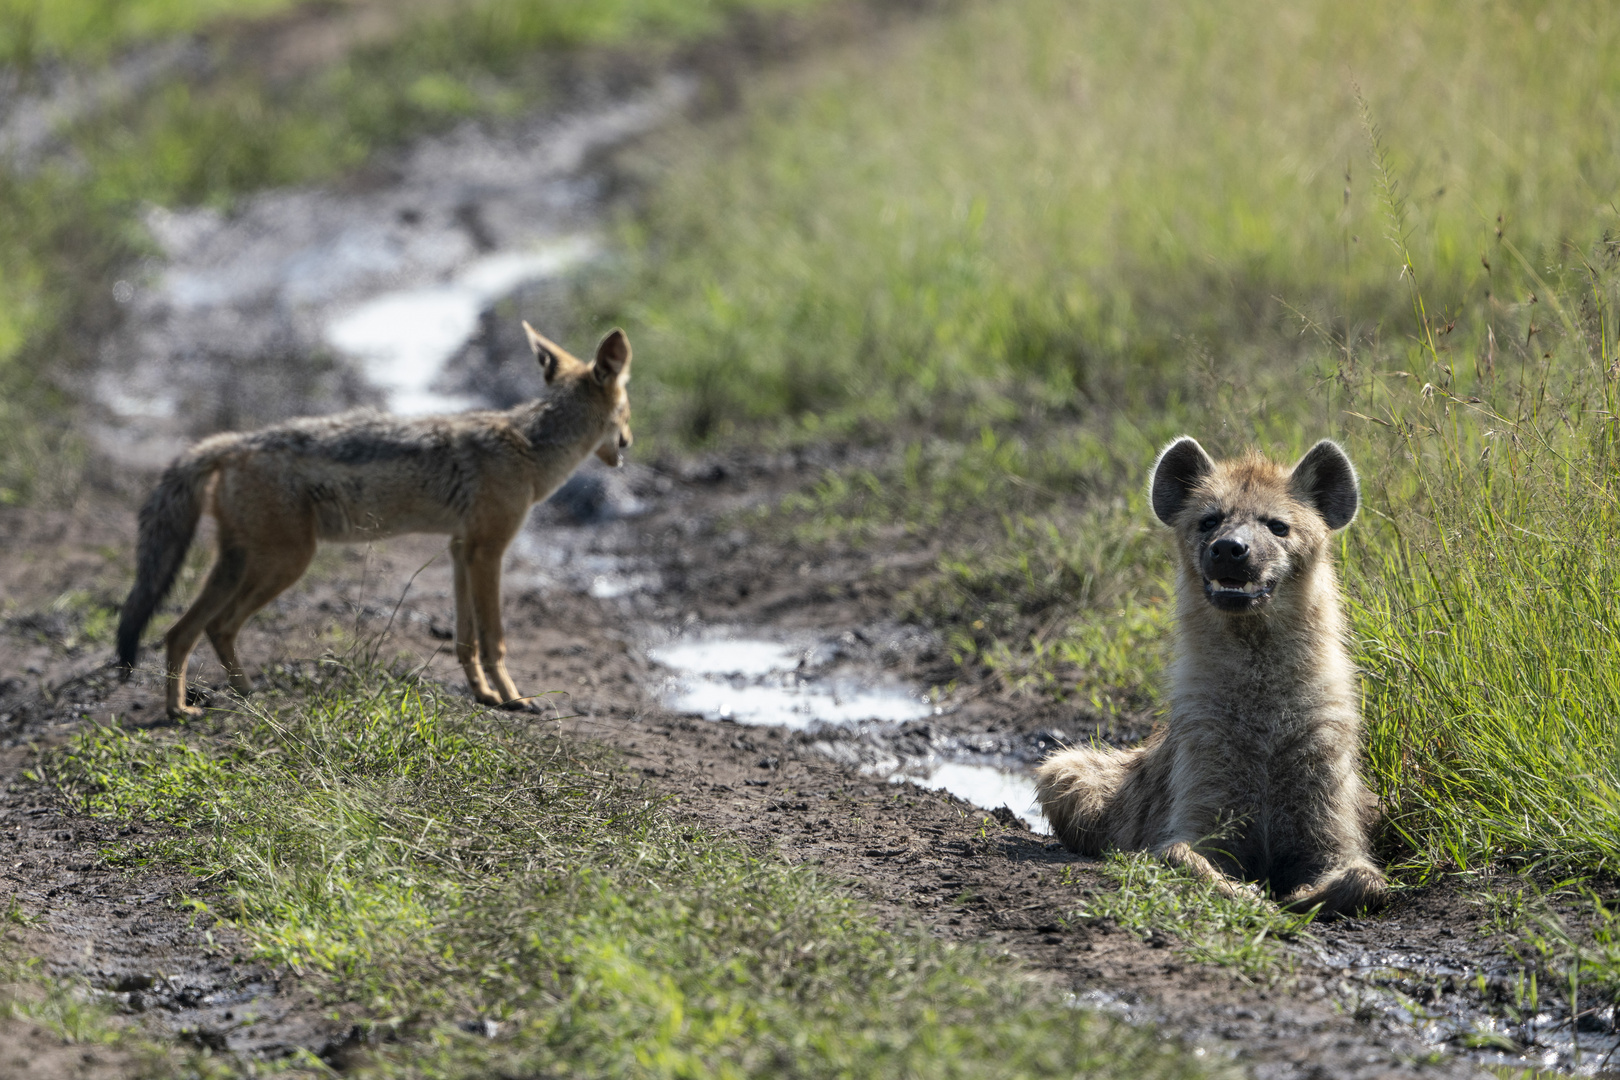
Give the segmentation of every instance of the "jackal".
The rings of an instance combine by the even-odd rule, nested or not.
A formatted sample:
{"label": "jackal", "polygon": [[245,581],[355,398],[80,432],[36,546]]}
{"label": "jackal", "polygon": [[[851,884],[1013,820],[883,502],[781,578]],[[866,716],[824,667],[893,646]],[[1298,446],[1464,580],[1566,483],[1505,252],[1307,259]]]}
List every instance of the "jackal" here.
{"label": "jackal", "polygon": [[1194,439],[1182,437],[1166,447],[1155,463],[1149,490],[1153,511],[1175,533],[1177,626],[1168,722],[1139,747],[1124,751],[1078,747],[1053,754],[1038,769],[1038,798],[1058,838],[1072,850],[1094,856],[1109,848],[1144,849],[1213,881],[1229,896],[1262,883],[1290,909],[1331,915],[1381,905],[1385,878],[1369,857],[1365,830],[1375,804],[1357,774],[1361,716],[1329,545],[1331,533],[1350,524],[1359,508],[1358,482],[1353,465],[1338,444],[1321,440],[1289,471],[1256,454],[1216,464]]}
{"label": "jackal", "polygon": [[201,441],[170,464],[140,511],[136,581],[123,606],[117,636],[118,658],[126,671],[133,666],[141,633],[174,581],[203,511],[212,514],[218,523],[218,555],[199,596],[166,635],[167,709],[174,718],[201,714],[186,703],[186,664],[200,635],[206,632],[238,694],[252,689],[235,651],[236,636],[247,618],[303,576],[320,541],[361,542],[404,533],[448,533],[453,566],[457,657],[478,702],[518,709],[526,703],[507,672],[500,609],[501,558],[533,504],[550,496],[593,451],[606,463],[618,466],[631,440],[628,383],[631,350],[625,333],[614,329],[601,340],[591,364],[577,359],[523,322],[524,330],[552,392],[511,409],[403,419],[365,410],[288,422],[254,432],[220,434]]}

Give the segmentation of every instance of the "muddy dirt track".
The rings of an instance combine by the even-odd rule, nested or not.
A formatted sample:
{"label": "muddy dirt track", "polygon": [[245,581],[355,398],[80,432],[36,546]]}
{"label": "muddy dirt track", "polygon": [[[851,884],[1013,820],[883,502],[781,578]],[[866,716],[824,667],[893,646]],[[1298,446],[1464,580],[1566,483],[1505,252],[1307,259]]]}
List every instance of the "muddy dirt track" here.
{"label": "muddy dirt track", "polygon": [[[791,726],[738,723],[669,708],[682,676],[653,660],[677,643],[783,642],[801,657],[800,682],[922,687],[951,672],[934,637],[889,618],[893,597],[937,556],[928,538],[902,538],[871,551],[811,550],[740,529],[738,512],[808,481],[832,459],[668,461],[615,474],[591,466],[570,507],[542,506],[506,562],[509,663],[521,688],[549,693],[547,709],[579,734],[617,749],[627,769],[672,795],[680,812],[793,862],[811,862],[852,883],[882,920],[920,922],[939,935],[1001,946],[1071,988],[1079,1001],[1148,1023],[1245,1064],[1256,1077],[1472,1074],[1483,1061],[1559,1063],[1557,1016],[1542,1016],[1542,1029],[1507,1028],[1493,1002],[1510,974],[1507,956],[1477,932],[1485,914],[1472,889],[1453,884],[1405,891],[1385,915],[1328,926],[1293,947],[1297,976],[1267,988],[1188,959],[1160,934],[1146,940],[1106,922],[1074,917],[1086,889],[1105,887],[1094,862],[1071,857],[1012,813],[884,778],[900,761],[993,760],[1006,769],[1035,760],[1057,732],[1074,739],[1096,730],[1084,712],[1012,698],[972,684],[926,703],[927,718]],[[343,1057],[348,1026],[313,1007],[290,976],[237,962],[228,930],[198,926],[178,903],[199,885],[178,875],[109,871],[97,853],[111,841],[139,840],[138,831],[74,817],[22,776],[34,747],[55,743],[87,716],[138,727],[163,722],[159,675],[149,654],[129,685],[111,678],[105,644],[73,644],[84,619],[51,603],[73,589],[114,601],[126,584],[135,511],[132,495],[110,491],[73,512],[4,511],[0,525],[12,611],[3,642],[3,730],[0,885],[42,923],[10,934],[14,947],[44,958],[50,972],[84,979],[153,1030],[240,1053],[273,1055],[303,1045],[335,1062]],[[284,663],[322,654],[339,626],[349,640],[381,641],[384,657],[407,656],[454,688],[462,683],[444,641],[454,613],[447,562],[432,537],[409,537],[364,548],[331,548],[308,577],[249,624],[240,645],[249,665]],[[1458,1035],[1470,1026],[1521,1041],[1520,1052],[1465,1050]],[[193,661],[197,685],[222,693],[223,674],[205,646]],[[247,1005],[258,1018],[245,1028],[234,1017]],[[1592,1018],[1587,1048],[1604,1041]]]}
{"label": "muddy dirt track", "polygon": [[[1170,940],[1075,916],[1087,890],[1107,887],[1094,862],[1072,857],[1029,826],[1026,771],[1056,740],[1140,738],[1150,718],[1102,730],[1084,709],[1006,694],[978,673],[958,670],[935,634],[895,619],[896,597],[933,566],[950,537],[894,535],[863,549],[800,545],[749,524],[748,514],[865,452],[836,446],[798,453],[642,461],[617,474],[591,464],[560,501],[538,509],[507,558],[504,607],[514,679],[545,702],[548,722],[615,748],[627,770],[668,793],[681,813],[790,861],[814,863],[854,886],[878,918],[1008,950],[1073,991],[1078,1003],[1152,1025],[1264,1078],[1478,1074],[1487,1063],[1569,1068],[1570,1022],[1556,1009],[1510,1025],[1501,1002],[1516,969],[1500,945],[1484,936],[1480,887],[1453,882],[1403,891],[1385,914],[1321,928],[1291,947],[1296,976],[1266,987],[1190,959]],[[128,684],[112,678],[106,618],[129,588],[136,509],[163,456],[207,430],[390,398],[359,366],[335,371],[323,351],[344,312],[286,300],[304,294],[352,304],[461,273],[514,239],[489,223],[554,214],[529,240],[545,243],[587,231],[612,187],[597,156],[647,127],[626,121],[622,133],[543,160],[504,152],[567,125],[552,115],[489,137],[490,162],[538,171],[497,188],[472,175],[430,190],[416,185],[413,162],[465,158],[467,131],[418,148],[336,192],[269,193],[227,219],[205,213],[151,222],[170,263],[125,300],[130,327],[83,386],[98,443],[122,464],[101,461],[72,509],[0,508],[0,895],[35,920],[4,931],[7,953],[86,984],[154,1034],[255,1057],[308,1048],[341,1068],[354,1052],[349,1014],[318,1005],[291,975],[244,962],[228,927],[200,925],[181,902],[207,885],[173,872],[111,870],[101,859],[106,846],[139,843],[144,830],[75,817],[26,775],[37,755],[90,719],[138,728],[163,723],[160,677],[150,654]],[[248,624],[239,646],[249,666],[295,663],[364,641],[459,690],[463,679],[448,650],[453,613],[448,563],[438,539],[412,536],[366,547],[325,548],[308,576]],[[669,99],[723,109],[740,71],[872,29],[872,12],[928,9],[921,1],[846,5],[825,31],[779,32],[760,24],[674,60],[707,80]],[[410,391],[506,404],[540,388],[511,326],[491,324],[482,310],[476,337]],[[0,1076],[124,1076],[130,1064],[17,1021],[0,1022]],[[369,253],[351,277],[311,285],[300,268],[333,266],[320,244],[274,223],[322,215],[349,228],[328,246]],[[1612,1011],[1582,1019],[1583,1072],[1603,1071],[1614,1043]],[[585,113],[622,117],[614,93],[647,94],[669,71],[640,70]],[[193,684],[222,695],[224,675],[206,645],[193,657]],[[526,313],[558,302],[553,286],[533,279],[514,291]],[[310,361],[291,374],[265,367],[267,353]],[[161,631],[196,587],[193,580],[158,617]],[[236,293],[185,292],[199,281],[241,285]],[[157,401],[153,388],[182,387],[186,401]],[[284,272],[242,279],[238,264]]]}

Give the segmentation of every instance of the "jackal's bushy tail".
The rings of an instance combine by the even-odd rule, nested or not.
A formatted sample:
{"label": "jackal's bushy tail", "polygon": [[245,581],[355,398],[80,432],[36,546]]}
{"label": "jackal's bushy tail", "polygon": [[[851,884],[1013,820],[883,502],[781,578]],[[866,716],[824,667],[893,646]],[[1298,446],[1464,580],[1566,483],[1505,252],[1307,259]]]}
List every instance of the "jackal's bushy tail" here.
{"label": "jackal's bushy tail", "polygon": [[117,634],[117,657],[126,670],[134,665],[141,634],[170,589],[187,552],[202,511],[204,486],[218,464],[214,455],[191,451],[168,466],[139,513],[136,580],[122,608]]}

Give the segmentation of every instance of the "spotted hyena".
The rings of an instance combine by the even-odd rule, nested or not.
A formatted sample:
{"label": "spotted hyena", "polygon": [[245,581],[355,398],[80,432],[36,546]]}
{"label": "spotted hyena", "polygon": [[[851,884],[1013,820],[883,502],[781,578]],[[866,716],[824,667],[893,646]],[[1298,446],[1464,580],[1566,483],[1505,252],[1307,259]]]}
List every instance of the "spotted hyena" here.
{"label": "spotted hyena", "polygon": [[1358,774],[1360,712],[1330,548],[1331,533],[1351,523],[1359,504],[1357,475],[1346,453],[1332,441],[1320,441],[1290,470],[1255,454],[1217,463],[1190,437],[1166,446],[1155,464],[1150,485],[1152,510],[1174,533],[1177,570],[1177,627],[1168,723],[1134,749],[1073,748],[1054,753],[1038,769],[1039,798],[1058,838],[1074,851],[1095,856],[1107,849],[1146,850],[1213,881],[1228,895],[1263,884],[1289,908],[1333,914],[1377,907],[1385,897],[1385,879],[1369,856],[1365,829],[1374,803]]}

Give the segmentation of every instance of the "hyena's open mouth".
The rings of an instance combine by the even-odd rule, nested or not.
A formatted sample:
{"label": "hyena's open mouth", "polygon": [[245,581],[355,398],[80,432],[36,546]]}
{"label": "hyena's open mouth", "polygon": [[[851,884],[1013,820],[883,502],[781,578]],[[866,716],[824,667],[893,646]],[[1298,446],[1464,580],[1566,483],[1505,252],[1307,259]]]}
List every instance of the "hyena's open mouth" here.
{"label": "hyena's open mouth", "polygon": [[1263,583],[1259,581],[1244,581],[1236,579],[1206,579],[1204,585],[1206,597],[1214,606],[1223,611],[1234,612],[1244,612],[1254,610],[1266,603],[1276,583]]}

